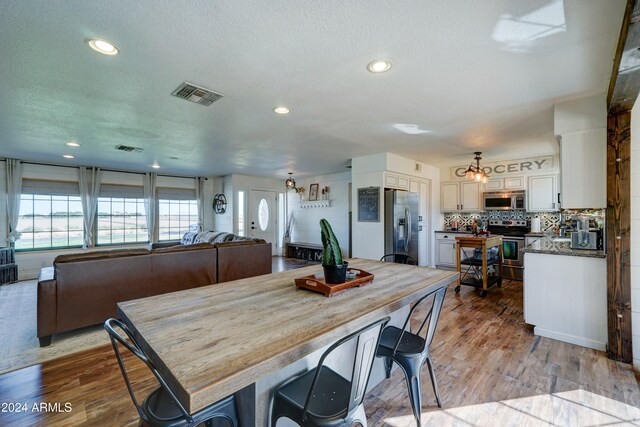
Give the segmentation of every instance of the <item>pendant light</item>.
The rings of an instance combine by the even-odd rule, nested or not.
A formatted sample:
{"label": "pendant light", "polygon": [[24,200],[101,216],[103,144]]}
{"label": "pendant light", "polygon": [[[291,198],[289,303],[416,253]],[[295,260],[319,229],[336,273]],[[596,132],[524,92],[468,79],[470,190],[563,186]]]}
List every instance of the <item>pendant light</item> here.
{"label": "pendant light", "polygon": [[289,177],[285,182],[285,187],[286,185],[287,190],[295,189],[296,187],[296,183],[294,179],[292,177],[292,173],[290,172],[288,173]]}
{"label": "pendant light", "polygon": [[481,152],[474,152],[475,157],[476,165],[470,164],[469,168],[466,170],[465,175],[468,180],[472,180],[478,182],[487,183],[489,176],[486,172],[484,168],[480,166]]}

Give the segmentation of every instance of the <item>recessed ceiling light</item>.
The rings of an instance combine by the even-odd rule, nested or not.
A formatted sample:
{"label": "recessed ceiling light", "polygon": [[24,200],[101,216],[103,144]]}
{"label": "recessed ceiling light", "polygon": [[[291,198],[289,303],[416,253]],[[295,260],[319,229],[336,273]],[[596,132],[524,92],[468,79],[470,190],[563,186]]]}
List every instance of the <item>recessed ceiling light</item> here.
{"label": "recessed ceiling light", "polygon": [[275,107],[273,111],[278,114],[287,114],[291,111],[286,107],[282,106]]}
{"label": "recessed ceiling light", "polygon": [[70,141],[65,144],[68,146],[75,147],[79,147],[80,145],[80,144],[74,141]]}
{"label": "recessed ceiling light", "polygon": [[64,158],[68,159],[72,159],[75,157],[72,155],[64,154],[66,155],[63,155]]}
{"label": "recessed ceiling light", "polygon": [[373,61],[368,64],[367,69],[371,72],[376,73],[380,73],[388,71],[391,68],[392,64],[391,60],[387,59],[379,59]]}
{"label": "recessed ceiling light", "polygon": [[161,166],[156,163],[154,163],[151,167],[155,169],[159,169],[160,167]]}
{"label": "recessed ceiling light", "polygon": [[102,54],[111,56],[115,55],[119,53],[119,49],[112,43],[101,39],[86,39],[85,42],[89,47],[98,52]]}

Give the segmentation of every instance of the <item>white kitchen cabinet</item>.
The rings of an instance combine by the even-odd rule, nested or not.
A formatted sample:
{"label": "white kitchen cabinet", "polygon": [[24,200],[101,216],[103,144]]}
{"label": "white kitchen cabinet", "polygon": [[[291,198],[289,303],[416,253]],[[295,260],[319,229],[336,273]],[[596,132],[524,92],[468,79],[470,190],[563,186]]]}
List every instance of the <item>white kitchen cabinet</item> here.
{"label": "white kitchen cabinet", "polygon": [[606,149],[607,144],[606,137],[606,129],[596,129],[587,131],[570,133],[562,135],[560,145],[561,193],[562,208],[567,209],[606,208],[606,160],[607,156]]}
{"label": "white kitchen cabinet", "polygon": [[436,237],[436,268],[456,268],[456,257],[455,253],[456,247],[456,242],[455,237],[465,235],[465,233],[435,233]]}
{"label": "white kitchen cabinet", "polygon": [[496,191],[503,190],[504,188],[504,181],[501,177],[496,179],[489,179],[486,185],[486,191]]}
{"label": "white kitchen cabinet", "polygon": [[524,253],[524,318],[526,323],[534,325],[534,334],[604,351],[607,343],[607,287],[606,258],[599,258],[531,253]]}
{"label": "white kitchen cabinet", "polygon": [[497,178],[489,179],[486,185],[486,191],[513,190],[525,190],[526,181],[524,176],[516,176],[518,177]]}
{"label": "white kitchen cabinet", "polygon": [[409,178],[405,176],[398,174],[393,173],[385,172],[384,177],[385,187],[388,188],[396,189],[409,190]]}
{"label": "white kitchen cabinet", "polygon": [[551,174],[547,175],[533,175],[528,177],[528,186],[527,196],[528,200],[527,209],[529,211],[555,211],[559,210],[559,204],[557,200],[558,195],[557,186],[558,179],[557,174]]}
{"label": "white kitchen cabinet", "polygon": [[409,190],[410,192],[419,193],[420,191],[420,181],[416,179],[410,178],[409,181]]}
{"label": "white kitchen cabinet", "polygon": [[482,184],[474,181],[472,182],[466,181],[468,182],[461,182],[460,185],[461,202],[461,206],[460,210],[467,211],[477,211],[481,210],[481,194]]}
{"label": "white kitchen cabinet", "polygon": [[461,182],[446,182],[441,184],[441,211],[445,212],[460,211],[481,211],[481,198],[482,184],[474,181],[463,181]]}
{"label": "white kitchen cabinet", "polygon": [[524,190],[525,188],[525,177],[521,176],[517,176],[519,177],[512,177],[504,178],[504,189],[507,190]]}
{"label": "white kitchen cabinet", "polygon": [[448,212],[455,211],[459,210],[460,204],[460,194],[459,183],[441,183],[441,211]]}

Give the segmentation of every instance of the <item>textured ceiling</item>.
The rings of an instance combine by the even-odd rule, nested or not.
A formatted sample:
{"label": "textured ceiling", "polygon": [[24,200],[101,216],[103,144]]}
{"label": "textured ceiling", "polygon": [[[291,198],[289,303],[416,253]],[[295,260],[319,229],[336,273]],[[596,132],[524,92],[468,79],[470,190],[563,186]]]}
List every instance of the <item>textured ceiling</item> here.
{"label": "textured ceiling", "polygon": [[[0,19],[0,156],[144,171],[156,160],[162,173],[211,176],[237,173],[283,178],[289,170],[300,176],[342,171],[351,157],[390,151],[432,164],[468,163],[473,151],[483,150],[485,159],[493,160],[554,153],[553,102],[606,91],[624,8],[625,0],[521,0],[319,1],[315,0],[223,1],[198,0],[78,1],[23,0],[3,3]],[[184,80],[224,93],[225,97],[208,108],[169,95]],[[122,52],[115,57],[102,56],[84,46],[87,37],[102,37],[115,43]],[[391,58],[394,68],[378,76],[365,70],[371,59]],[[429,132],[409,135],[393,124],[410,124]],[[123,153],[113,149],[118,143],[143,148],[142,153]],[[272,108],[282,104],[292,109],[288,116],[274,115]],[[82,145],[74,150],[64,144],[73,139]],[[61,158],[65,152],[77,156],[72,161]]]}

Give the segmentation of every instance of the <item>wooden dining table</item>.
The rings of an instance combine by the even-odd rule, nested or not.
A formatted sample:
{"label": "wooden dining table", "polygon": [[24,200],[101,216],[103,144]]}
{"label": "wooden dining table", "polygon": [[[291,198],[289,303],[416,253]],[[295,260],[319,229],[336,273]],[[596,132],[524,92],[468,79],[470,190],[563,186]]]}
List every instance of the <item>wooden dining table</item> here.
{"label": "wooden dining table", "polygon": [[[295,287],[293,279],[322,272],[322,267],[318,265],[119,303],[118,314],[131,330],[141,346],[176,393],[177,397],[191,414],[231,394],[248,389],[259,380],[332,343],[361,327],[411,304],[429,292],[454,282],[458,276],[456,272],[399,264],[351,258],[348,266],[374,274],[373,282],[365,286],[352,288],[331,297]],[[243,400],[245,419],[254,417],[250,399]],[[254,425],[251,420],[244,425]]]}

